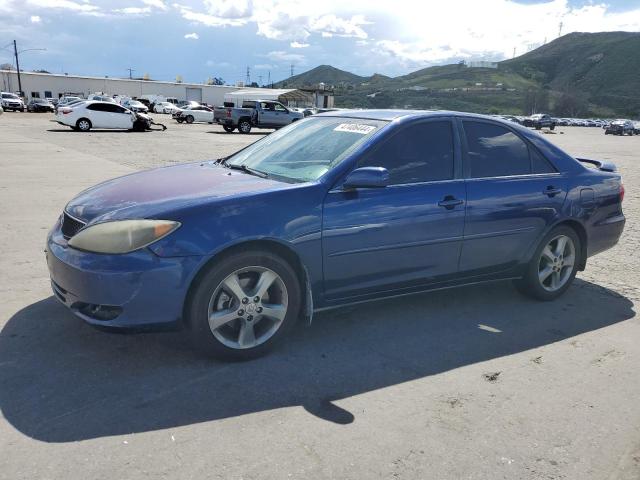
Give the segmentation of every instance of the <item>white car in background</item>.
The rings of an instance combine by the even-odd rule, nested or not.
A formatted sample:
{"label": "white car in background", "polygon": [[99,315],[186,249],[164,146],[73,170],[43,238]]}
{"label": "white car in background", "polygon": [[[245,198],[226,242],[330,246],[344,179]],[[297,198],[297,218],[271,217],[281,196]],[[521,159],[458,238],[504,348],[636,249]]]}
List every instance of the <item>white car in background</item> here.
{"label": "white car in background", "polygon": [[25,106],[23,101],[18,95],[8,92],[0,92],[0,106],[5,110],[9,110],[25,112]]}
{"label": "white car in background", "polygon": [[61,124],[68,126],[75,130],[86,132],[93,128],[100,129],[124,129],[131,130],[136,119],[136,114],[130,110],[115,103],[98,101],[87,101],[70,106],[65,106],[58,108],[56,115],[56,121]]}
{"label": "white car in background", "polygon": [[172,103],[168,102],[159,102],[154,104],[154,112],[157,113],[171,114],[175,113],[179,110],[180,110],[177,106]]}
{"label": "white car in background", "polygon": [[196,122],[214,123],[214,112],[212,108],[199,105],[197,106],[190,106],[180,110],[171,116],[179,123],[185,122],[189,124]]}
{"label": "white car in background", "polygon": [[139,101],[130,99],[130,100],[123,101],[122,106],[135,112],[146,113],[148,113],[148,107]]}

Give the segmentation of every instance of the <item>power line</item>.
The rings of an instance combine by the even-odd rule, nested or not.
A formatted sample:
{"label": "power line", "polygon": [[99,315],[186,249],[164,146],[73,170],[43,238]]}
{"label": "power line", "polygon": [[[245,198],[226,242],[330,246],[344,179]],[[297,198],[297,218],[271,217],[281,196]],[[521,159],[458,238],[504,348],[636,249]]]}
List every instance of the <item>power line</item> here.
{"label": "power line", "polygon": [[128,69],[124,69],[129,71],[129,79],[132,79],[132,72],[135,71],[135,70],[131,68],[126,68]]}
{"label": "power line", "polygon": [[247,66],[246,71],[246,75],[245,86],[246,86],[250,85],[251,81],[250,80],[250,68],[251,67]]}

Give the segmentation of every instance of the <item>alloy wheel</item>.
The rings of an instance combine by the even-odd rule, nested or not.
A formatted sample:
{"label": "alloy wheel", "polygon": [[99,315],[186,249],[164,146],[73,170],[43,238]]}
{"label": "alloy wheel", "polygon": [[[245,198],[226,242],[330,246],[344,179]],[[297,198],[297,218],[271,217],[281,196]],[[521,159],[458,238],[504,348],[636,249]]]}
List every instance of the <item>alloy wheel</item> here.
{"label": "alloy wheel", "polygon": [[272,270],[264,267],[254,266],[237,270],[230,274],[216,287],[209,302],[208,315],[209,326],[216,339],[229,348],[238,349],[246,349],[255,347],[269,340],[280,328],[285,318],[288,307],[288,295],[286,287],[280,276]]}
{"label": "alloy wheel", "polygon": [[574,242],[571,238],[565,235],[559,235],[550,240],[541,253],[538,266],[538,278],[541,286],[546,290],[550,292],[554,292],[562,288],[569,280],[573,271],[576,259]]}

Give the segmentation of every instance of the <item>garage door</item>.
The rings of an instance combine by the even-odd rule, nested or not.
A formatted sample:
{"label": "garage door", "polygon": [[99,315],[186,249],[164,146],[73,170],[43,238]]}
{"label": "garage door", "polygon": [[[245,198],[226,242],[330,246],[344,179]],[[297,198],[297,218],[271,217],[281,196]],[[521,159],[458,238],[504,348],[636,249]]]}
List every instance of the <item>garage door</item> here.
{"label": "garage door", "polygon": [[186,88],[186,100],[189,101],[193,101],[202,102],[202,89],[200,88]]}

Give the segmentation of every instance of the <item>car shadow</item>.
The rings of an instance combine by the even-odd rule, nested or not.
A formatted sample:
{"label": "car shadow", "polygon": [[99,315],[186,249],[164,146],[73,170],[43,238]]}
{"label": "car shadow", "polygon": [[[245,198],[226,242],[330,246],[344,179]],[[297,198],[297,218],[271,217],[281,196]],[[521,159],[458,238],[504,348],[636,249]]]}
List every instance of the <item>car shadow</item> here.
{"label": "car shadow", "polygon": [[251,132],[243,134],[240,133],[236,131],[230,133],[223,131],[207,131],[206,133],[214,134],[219,135],[234,135],[252,136],[267,135],[272,132]]}
{"label": "car shadow", "polygon": [[280,348],[264,358],[242,363],[223,363],[202,357],[191,351],[185,332],[131,335],[114,335],[88,327],[50,297],[23,308],[10,319],[0,334],[0,406],[4,418],[23,434],[45,442],[70,442],[100,437],[162,429],[227,418],[289,406],[303,406],[309,413],[338,424],[348,424],[357,419],[354,414],[335,405],[333,401],[557,342],[630,319],[635,315],[632,301],[614,291],[577,279],[574,285],[559,301],[544,303],[524,299],[506,284],[485,285],[411,296],[318,313],[310,326],[300,325]]}
{"label": "car shadow", "polygon": [[107,133],[111,134],[118,133],[118,134],[127,133],[137,134],[138,133],[146,133],[154,131],[163,131],[154,127],[154,129],[141,131],[137,130],[113,129],[92,129],[88,132],[83,132],[71,129],[70,127],[66,128],[47,129],[46,132],[59,133],[78,134],[89,135],[95,133],[102,134]]}

